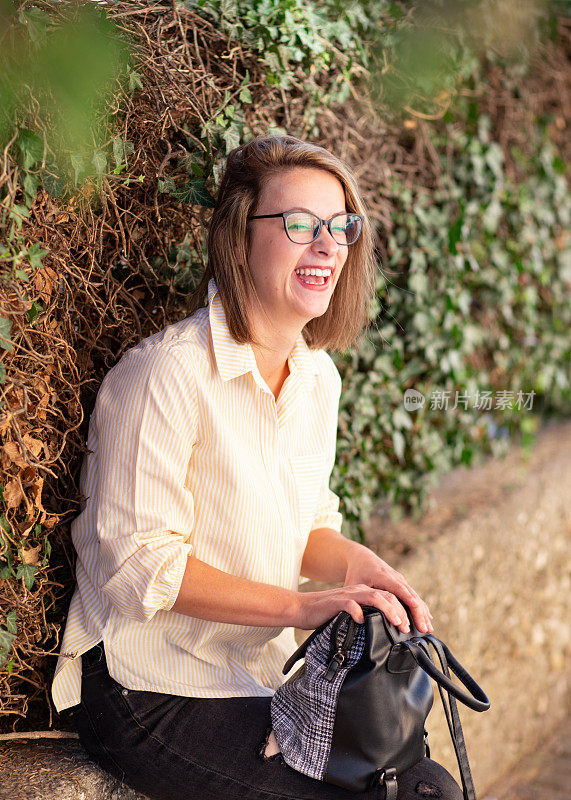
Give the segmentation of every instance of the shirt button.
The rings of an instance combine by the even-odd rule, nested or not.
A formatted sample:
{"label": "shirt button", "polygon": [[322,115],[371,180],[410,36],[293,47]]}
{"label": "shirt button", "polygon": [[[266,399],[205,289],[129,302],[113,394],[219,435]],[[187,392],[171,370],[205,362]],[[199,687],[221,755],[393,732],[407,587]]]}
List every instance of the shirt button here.
{"label": "shirt button", "polygon": [[128,689],[124,688],[122,691],[122,695],[128,695]]}

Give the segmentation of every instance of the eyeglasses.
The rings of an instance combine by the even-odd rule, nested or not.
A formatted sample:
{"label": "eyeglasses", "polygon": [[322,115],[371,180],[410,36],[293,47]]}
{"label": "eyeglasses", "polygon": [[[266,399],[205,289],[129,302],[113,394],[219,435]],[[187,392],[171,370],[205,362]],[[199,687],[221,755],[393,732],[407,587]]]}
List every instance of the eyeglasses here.
{"label": "eyeglasses", "polygon": [[332,238],[340,245],[353,245],[358,239],[362,231],[363,217],[355,213],[347,213],[335,215],[328,220],[324,220],[310,212],[296,211],[287,211],[276,214],[249,216],[250,220],[282,217],[285,231],[288,237],[292,242],[300,244],[308,244],[316,240],[320,233],[323,225],[326,225]]}

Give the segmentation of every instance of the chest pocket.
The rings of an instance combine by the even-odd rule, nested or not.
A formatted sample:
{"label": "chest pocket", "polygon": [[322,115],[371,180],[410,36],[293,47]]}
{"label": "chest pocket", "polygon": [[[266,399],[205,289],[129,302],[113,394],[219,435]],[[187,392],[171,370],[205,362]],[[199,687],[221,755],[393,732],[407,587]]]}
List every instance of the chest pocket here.
{"label": "chest pocket", "polygon": [[297,515],[300,530],[303,534],[308,533],[316,513],[320,500],[322,485],[325,479],[326,452],[307,454],[289,457],[295,486]]}

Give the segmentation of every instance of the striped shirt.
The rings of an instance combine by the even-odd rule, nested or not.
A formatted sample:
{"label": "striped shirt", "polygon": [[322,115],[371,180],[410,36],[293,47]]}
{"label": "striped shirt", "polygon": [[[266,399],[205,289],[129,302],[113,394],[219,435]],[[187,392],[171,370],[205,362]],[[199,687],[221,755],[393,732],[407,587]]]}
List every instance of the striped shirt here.
{"label": "striped shirt", "polygon": [[296,648],[293,628],[253,626],[207,621],[172,611],[190,554],[218,569],[246,579],[298,590],[301,563],[310,530],[326,527],[341,531],[339,499],[328,487],[334,462],[341,379],[334,362],[324,350],[310,350],[301,333],[288,357],[289,374],[276,399],[259,372],[251,344],[238,344],[230,334],[216,283],[209,281],[207,306],[130,347],[103,379],[89,423],[87,452],[80,472],[81,512],[72,522],[71,535],[77,555],[76,581],[51,689],[57,711],[81,702],[81,654],[103,640],[110,675],[126,688],[197,697],[270,696],[284,680],[282,665]]}

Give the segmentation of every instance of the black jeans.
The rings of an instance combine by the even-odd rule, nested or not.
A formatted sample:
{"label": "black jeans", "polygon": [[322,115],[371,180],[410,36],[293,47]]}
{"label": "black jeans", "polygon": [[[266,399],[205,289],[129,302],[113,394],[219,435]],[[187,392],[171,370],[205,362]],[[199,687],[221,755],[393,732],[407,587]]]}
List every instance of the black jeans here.
{"label": "black jeans", "polygon": [[[227,800],[376,800],[384,797],[384,789],[372,788],[363,793],[350,791],[306,776],[287,766],[280,752],[268,758],[262,755],[271,728],[270,697],[194,698],[125,688],[109,676],[103,645],[99,644],[82,656],[83,671],[81,703],[69,711],[83,746],[91,758],[105,770],[135,790],[155,800]],[[398,800],[414,800],[430,798],[441,800],[462,800],[462,791],[450,774],[433,760],[425,758],[398,778]]]}

